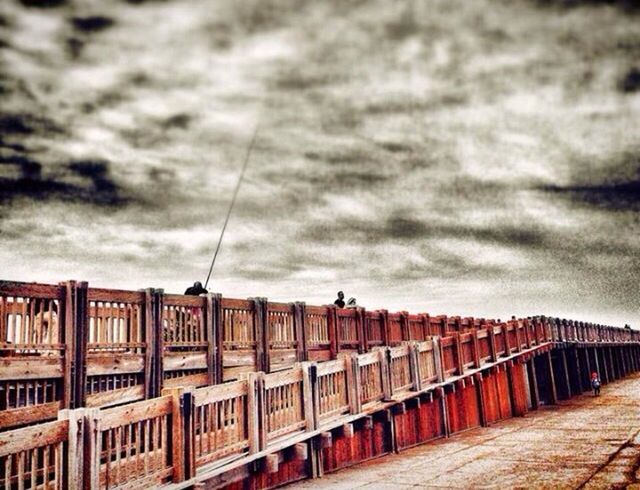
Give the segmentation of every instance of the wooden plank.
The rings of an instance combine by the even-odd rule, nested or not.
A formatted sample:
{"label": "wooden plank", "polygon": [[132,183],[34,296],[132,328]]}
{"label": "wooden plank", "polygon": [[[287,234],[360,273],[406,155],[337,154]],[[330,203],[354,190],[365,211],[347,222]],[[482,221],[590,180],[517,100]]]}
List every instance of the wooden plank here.
{"label": "wooden plank", "polygon": [[87,297],[88,301],[110,302],[125,303],[132,303],[143,304],[145,295],[144,291],[131,291],[111,289],[93,288],[89,288],[87,292]]}
{"label": "wooden plank", "polygon": [[104,407],[131,402],[144,399],[144,386],[140,384],[134,386],[86,395],[86,407]]}
{"label": "wooden plank", "polygon": [[51,445],[66,441],[68,436],[69,424],[68,420],[61,420],[57,421],[39,424],[35,426],[12,430],[12,431],[3,432],[0,438],[0,457],[2,457],[47,445]]}
{"label": "wooden plank", "polygon": [[207,358],[207,352],[169,352],[165,351],[163,355],[163,371],[169,371],[191,369],[208,369]]}
{"label": "wooden plank", "polygon": [[89,353],[87,357],[86,372],[88,376],[129,373],[139,373],[145,371],[145,356],[141,354],[133,354],[119,353],[116,355],[112,354],[94,353]]}
{"label": "wooden plank", "polygon": [[170,388],[183,386],[184,387],[190,386],[191,387],[198,387],[205,386],[209,384],[209,376],[208,372],[200,372],[202,373],[189,374],[184,376],[180,376],[164,379],[162,386],[164,388]]}
{"label": "wooden plank", "polygon": [[196,389],[193,393],[196,406],[199,406],[233,398],[248,394],[249,388],[249,383],[248,379],[219,385]]}
{"label": "wooden plank", "polygon": [[50,357],[26,357],[22,358],[18,357],[0,358],[0,381],[20,379],[20,380],[50,378],[62,378],[64,374],[64,368],[65,366],[63,357]]}
{"label": "wooden plank", "polygon": [[54,299],[63,300],[65,292],[63,287],[51,285],[32,283],[28,283],[0,280],[0,295],[16,297],[24,297],[38,299]]}
{"label": "wooden plank", "polygon": [[128,405],[106,409],[100,411],[101,427],[103,431],[118,427],[124,424],[129,424],[157,417],[171,413],[173,400],[172,396],[163,396],[143,401]]}
{"label": "wooden plank", "polygon": [[54,401],[30,406],[0,411],[0,429],[5,429],[18,426],[25,425],[40,421],[51,419],[55,419],[59,410],[63,408],[62,401]]}

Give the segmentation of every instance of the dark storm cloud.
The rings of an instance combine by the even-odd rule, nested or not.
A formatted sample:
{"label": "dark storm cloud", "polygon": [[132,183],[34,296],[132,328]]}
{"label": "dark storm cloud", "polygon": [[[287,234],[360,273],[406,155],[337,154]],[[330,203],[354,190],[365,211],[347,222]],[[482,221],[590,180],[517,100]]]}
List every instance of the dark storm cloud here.
{"label": "dark storm cloud", "polygon": [[[116,184],[111,175],[108,162],[87,160],[83,161],[73,161],[63,166],[54,175],[43,175],[41,163],[25,157],[15,155],[0,158],[0,201],[9,201],[18,197],[39,200],[50,200],[75,201],[97,206],[114,207],[121,206],[131,201],[122,187]],[[2,175],[2,170],[13,175]],[[16,172],[11,172],[11,168],[15,168]],[[80,183],[74,182],[80,179]]]}
{"label": "dark storm cloud", "polygon": [[605,183],[588,185],[568,186],[561,187],[557,186],[547,186],[545,190],[567,196],[575,201],[613,210],[632,211],[640,211],[640,179],[636,179],[628,181],[615,183]]}
{"label": "dark storm cloud", "polygon": [[585,175],[577,172],[572,175],[575,183],[563,186],[555,185],[541,186],[542,190],[568,198],[575,202],[595,206],[614,211],[640,211],[640,154],[629,151],[602,163],[602,168]]}
{"label": "dark storm cloud", "polygon": [[49,118],[38,115],[26,113],[7,113],[0,116],[0,135],[11,135],[22,136],[31,135],[37,133],[41,135],[57,135],[63,133],[61,127]]}
{"label": "dark storm cloud", "polygon": [[90,33],[99,32],[113,26],[115,22],[112,18],[102,15],[93,15],[95,16],[77,17],[72,17],[71,22],[72,26],[78,31],[84,33]]}
{"label": "dark storm cloud", "polygon": [[65,0],[19,0],[22,5],[26,7],[33,8],[39,8],[46,9],[60,7],[66,5],[67,1]]}
{"label": "dark storm cloud", "polygon": [[632,68],[626,73],[621,82],[620,85],[622,92],[627,93],[635,92],[640,90],[640,68]]}

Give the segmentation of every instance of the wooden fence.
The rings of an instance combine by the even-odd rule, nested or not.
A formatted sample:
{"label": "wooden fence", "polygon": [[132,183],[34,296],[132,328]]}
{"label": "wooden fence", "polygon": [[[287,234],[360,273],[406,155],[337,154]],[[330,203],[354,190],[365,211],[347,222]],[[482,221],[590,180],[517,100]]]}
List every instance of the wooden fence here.
{"label": "wooden fence", "polygon": [[[59,408],[106,407],[158,397],[163,389],[181,386],[198,387],[242,379],[249,373],[285,371],[298,362],[335,360],[339,355],[367,353],[384,346],[401,347],[407,342],[421,342],[436,335],[442,338],[438,348],[446,375],[462,374],[471,367],[546,341],[620,342],[640,339],[639,332],[578,322],[546,318],[503,321],[357,309],[339,309],[334,306],[313,306],[302,303],[271,303],[264,298],[232,299],[213,294],[199,297],[166,294],[161,290],[126,291],[92,288],[83,282],[70,281],[56,286],[0,281],[0,430],[55,418]],[[362,375],[370,375],[363,365]]]}
{"label": "wooden fence", "polygon": [[[186,386],[165,388],[161,396],[116,407],[62,410],[55,421],[7,431],[0,436],[0,486],[5,488],[134,489],[195,483],[200,476],[205,479],[262,458],[269,473],[277,472],[282,450],[293,447],[298,457],[305,459],[308,446],[298,444],[319,437],[330,437],[330,431],[340,427],[347,436],[353,429],[352,422],[362,419],[369,424],[373,414],[387,413],[392,405],[401,416],[408,402],[419,409],[422,394],[429,401],[436,397],[454,404],[469,398],[476,422],[456,418],[447,423],[456,430],[462,430],[466,423],[478,424],[481,417],[492,416],[496,400],[501,399],[499,418],[526,409],[526,399],[522,365],[534,356],[550,352],[552,345],[543,329],[531,328],[525,336],[524,322],[511,322],[510,327],[470,330],[443,338],[431,337],[423,341],[407,341],[393,347],[377,347],[366,353],[342,353],[333,361],[296,363],[288,369],[272,373],[249,372],[236,381],[199,388]],[[505,335],[523,341],[498,348],[496,338]],[[450,404],[439,412],[457,418],[460,410]],[[476,394],[489,397],[486,409],[478,409]],[[626,367],[628,373],[640,366],[637,359]],[[616,347],[632,346],[640,354],[638,344],[615,343]],[[512,402],[504,398],[504,393],[519,397]],[[510,379],[516,374],[522,378],[517,382]],[[481,383],[477,391],[466,389]]]}

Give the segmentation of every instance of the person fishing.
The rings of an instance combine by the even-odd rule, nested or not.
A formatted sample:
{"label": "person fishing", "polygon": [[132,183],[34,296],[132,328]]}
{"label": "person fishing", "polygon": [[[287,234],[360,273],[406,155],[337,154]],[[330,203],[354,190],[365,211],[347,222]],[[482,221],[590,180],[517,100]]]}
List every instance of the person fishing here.
{"label": "person fishing", "polygon": [[198,296],[202,294],[206,294],[209,292],[202,286],[202,282],[196,281],[191,287],[187,288],[184,294],[185,295]]}
{"label": "person fishing", "polygon": [[597,373],[598,372],[593,372],[591,376],[591,385],[594,392],[594,396],[599,396],[600,394],[600,390],[601,384],[600,379]]}

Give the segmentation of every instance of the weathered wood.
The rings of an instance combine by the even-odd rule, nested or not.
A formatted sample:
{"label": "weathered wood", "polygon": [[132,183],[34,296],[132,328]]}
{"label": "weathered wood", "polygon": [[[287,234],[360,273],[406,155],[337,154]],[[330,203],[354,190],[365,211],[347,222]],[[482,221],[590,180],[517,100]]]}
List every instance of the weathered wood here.
{"label": "weathered wood", "polygon": [[331,432],[323,432],[320,434],[321,440],[321,448],[325,449],[328,448],[332,447],[333,443],[333,439],[332,434]]}

